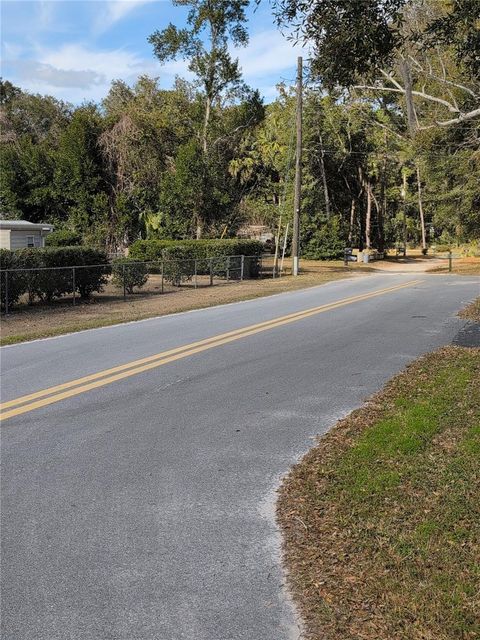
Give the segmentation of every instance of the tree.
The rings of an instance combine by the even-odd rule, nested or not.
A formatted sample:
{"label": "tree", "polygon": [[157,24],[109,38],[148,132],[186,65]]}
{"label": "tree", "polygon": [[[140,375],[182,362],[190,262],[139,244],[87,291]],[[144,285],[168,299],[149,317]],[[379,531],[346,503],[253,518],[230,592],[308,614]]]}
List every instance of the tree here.
{"label": "tree", "polygon": [[[391,94],[398,93],[404,97],[411,118],[416,118],[414,103],[433,105],[440,109],[425,123],[418,122],[418,128],[456,125],[480,116],[480,93],[474,82],[478,79],[478,21],[480,17],[480,3],[474,0],[448,2],[433,0],[359,0],[353,2],[341,0],[277,0],[275,4],[279,22],[285,25],[292,22],[297,37],[313,45],[312,71],[327,88],[338,86]],[[465,68],[473,72],[470,83],[450,77],[448,67],[443,60],[438,60],[438,42],[433,38],[440,36],[455,48],[457,60],[465,63]],[[418,78],[418,86],[414,86],[413,70]]]}
{"label": "tree", "polygon": [[374,69],[389,65],[392,61],[396,50],[402,44],[403,38],[399,28],[401,21],[401,11],[407,0],[274,0],[274,6],[277,19],[280,25],[288,30],[292,30],[295,38],[313,45],[312,72],[321,81],[323,85],[332,89],[336,86],[351,86],[357,77],[371,74]]}
{"label": "tree", "polygon": [[95,105],[85,105],[75,110],[70,122],[61,134],[55,160],[55,168],[53,180],[53,187],[63,219],[68,219],[72,229],[81,233],[85,241],[99,245],[104,243],[107,235],[109,213],[108,208],[108,191],[100,149],[98,143],[103,127],[102,117]]}
{"label": "tree", "polygon": [[0,197],[3,217],[23,217],[34,222],[42,222],[58,218],[57,204],[53,187],[53,177],[56,147],[63,128],[68,124],[72,107],[47,96],[32,95],[22,91],[7,81],[0,81],[1,104],[0,109],[1,137],[0,156]]}
{"label": "tree", "polygon": [[[119,248],[123,248],[142,233],[155,227],[155,217],[158,212],[162,175],[166,170],[168,161],[175,153],[179,143],[176,120],[167,116],[165,112],[165,98],[172,93],[159,90],[157,80],[142,75],[132,89],[118,81],[114,82],[104,104],[107,113],[106,126],[99,138],[99,144],[105,165],[105,173],[109,186],[109,242]],[[188,108],[183,117],[188,117]]]}
{"label": "tree", "polygon": [[[155,31],[148,39],[153,46],[156,57],[163,63],[168,60],[180,58],[190,60],[189,69],[196,75],[205,95],[204,123],[202,133],[202,147],[206,154],[208,144],[208,129],[213,103],[228,88],[232,90],[239,89],[241,82],[241,74],[237,60],[232,59],[228,51],[229,39],[236,46],[245,46],[248,41],[248,34],[244,26],[246,20],[245,9],[249,4],[248,0],[174,0],[174,5],[190,7],[187,19],[188,28],[179,29],[171,23],[162,31]],[[201,36],[206,29],[210,47],[206,47]]]}
{"label": "tree", "polygon": [[[190,7],[187,19],[188,27],[181,29],[172,24],[162,31],[156,31],[149,37],[149,41],[153,46],[156,57],[162,62],[180,58],[189,60],[189,69],[197,76],[198,82],[204,93],[204,109],[203,124],[200,136],[203,153],[207,156],[209,132],[213,105],[227,90],[230,96],[242,89],[241,72],[237,60],[233,59],[228,50],[229,41],[236,46],[245,46],[249,40],[244,24],[246,20],[245,9],[248,5],[248,0],[174,0],[174,5]],[[202,233],[203,220],[199,218],[195,236],[200,237]],[[207,46],[202,38],[203,31],[207,32]]]}

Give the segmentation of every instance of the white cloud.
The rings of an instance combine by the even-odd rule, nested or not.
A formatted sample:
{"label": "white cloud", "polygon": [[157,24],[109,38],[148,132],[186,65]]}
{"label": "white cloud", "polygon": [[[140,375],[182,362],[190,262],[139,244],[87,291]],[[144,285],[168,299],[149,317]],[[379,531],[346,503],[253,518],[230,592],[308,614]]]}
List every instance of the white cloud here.
{"label": "white cloud", "polygon": [[140,56],[125,49],[105,50],[88,48],[81,44],[76,43],[72,44],[66,44],[56,49],[38,49],[38,62],[51,65],[59,69],[82,71],[89,69],[103,75],[107,78],[126,77],[136,73],[140,73],[146,62]]}
{"label": "white cloud", "polygon": [[158,69],[151,60],[145,60],[137,54],[124,49],[104,50],[89,48],[82,44],[67,44],[54,49],[39,46],[27,56],[25,54],[20,58],[13,56],[9,59],[4,59],[3,64],[14,75],[10,79],[25,89],[33,92],[52,95],[58,98],[77,103],[87,100],[99,101],[107,94],[110,83],[113,79],[121,78],[130,82],[143,73],[155,74]]}
{"label": "white cloud", "polygon": [[285,38],[279,31],[273,29],[257,33],[251,37],[248,47],[231,50],[232,54],[238,57],[245,79],[253,84],[255,80],[277,76],[280,82],[281,72],[289,72],[294,75],[298,56],[307,54],[306,50],[300,46],[296,46]]}
{"label": "white cloud", "polygon": [[9,63],[11,67],[22,82],[22,84],[35,83],[57,88],[75,88],[88,90],[97,85],[104,85],[106,81],[105,75],[99,73],[93,70],[85,69],[86,70],[59,69],[49,64],[45,64],[31,60],[19,60]]}
{"label": "white cloud", "polygon": [[[112,80],[120,78],[131,84],[142,74],[159,77],[161,86],[167,88],[171,86],[176,75],[192,80],[193,76],[188,70],[188,61],[172,61],[162,66],[152,56],[124,47],[113,49],[99,49],[93,43],[79,42],[70,42],[56,46],[44,46],[30,42],[30,46],[24,47],[3,41],[5,75],[28,91],[49,95],[78,104],[85,100],[101,101],[105,96]],[[262,94],[267,100],[273,99],[276,94],[275,84],[282,79],[293,80],[295,73],[297,56],[307,53],[301,48],[295,47],[274,29],[266,29],[253,35],[246,49],[232,49],[232,54],[239,58],[245,81],[253,87],[259,87]],[[109,4],[118,5],[116,16],[124,16],[143,0],[125,2],[118,0]]]}
{"label": "white cloud", "polygon": [[110,0],[105,3],[101,3],[102,9],[98,14],[98,15],[93,26],[93,33],[100,34],[106,31],[119,21],[125,18],[130,13],[141,6],[150,3],[160,1],[158,0]]}
{"label": "white cloud", "polygon": [[124,48],[110,50],[88,47],[80,43],[64,44],[57,48],[47,48],[39,46],[27,56],[23,53],[21,57],[12,54],[21,52],[11,47],[3,62],[4,66],[9,69],[9,78],[25,89],[32,92],[51,95],[77,104],[85,100],[101,101],[108,92],[111,81],[120,78],[131,84],[141,75],[160,76],[161,86],[170,87],[176,74],[191,78],[187,68],[187,62],[175,61],[162,67],[152,58],[145,58],[138,54]]}

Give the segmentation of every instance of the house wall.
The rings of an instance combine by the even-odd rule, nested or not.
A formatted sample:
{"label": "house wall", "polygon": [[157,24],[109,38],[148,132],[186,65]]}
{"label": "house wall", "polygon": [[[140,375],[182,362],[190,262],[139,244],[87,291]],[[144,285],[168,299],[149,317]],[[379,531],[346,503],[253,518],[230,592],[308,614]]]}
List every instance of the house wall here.
{"label": "house wall", "polygon": [[28,247],[27,238],[33,236],[34,240],[34,247],[44,247],[44,239],[41,235],[41,231],[37,231],[17,230],[12,229],[10,232],[10,249],[14,250],[15,249],[24,248]]}
{"label": "house wall", "polygon": [[8,229],[0,229],[0,249],[10,249],[10,230]]}

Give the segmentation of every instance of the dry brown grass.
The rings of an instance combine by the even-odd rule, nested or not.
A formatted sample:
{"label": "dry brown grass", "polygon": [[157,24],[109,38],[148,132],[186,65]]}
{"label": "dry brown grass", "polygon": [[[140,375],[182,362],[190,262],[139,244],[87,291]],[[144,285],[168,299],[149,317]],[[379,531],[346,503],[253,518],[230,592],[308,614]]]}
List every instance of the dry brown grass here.
{"label": "dry brown grass", "polygon": [[480,298],[477,298],[475,301],[462,310],[459,314],[460,317],[476,322],[480,323]]}
{"label": "dry brown grass", "polygon": [[289,474],[280,490],[277,516],[284,535],[284,553],[290,586],[305,622],[305,639],[313,640],[472,640],[480,635],[480,350],[450,347],[424,357],[406,369],[360,409],[338,423]]}
{"label": "dry brown grass", "polygon": [[[453,259],[452,264],[452,273],[460,275],[480,275],[480,257],[466,257],[464,258]],[[428,270],[433,273],[448,273],[448,261],[446,258],[442,266],[433,268],[434,269]]]}
{"label": "dry brown grass", "polygon": [[362,273],[370,273],[370,269],[357,265],[345,268],[341,262],[316,263],[312,261],[303,263],[303,272],[296,278],[289,276],[274,279],[250,280],[195,289],[191,285],[174,288],[170,287],[164,295],[160,294],[160,287],[154,276],[149,284],[149,291],[128,296],[126,302],[110,285],[104,294],[95,297],[88,303],[78,302],[74,308],[70,299],[58,301],[49,306],[37,304],[31,307],[23,306],[17,307],[12,314],[2,318],[1,327],[1,344],[11,344],[17,342],[131,321],[244,300],[305,288]]}

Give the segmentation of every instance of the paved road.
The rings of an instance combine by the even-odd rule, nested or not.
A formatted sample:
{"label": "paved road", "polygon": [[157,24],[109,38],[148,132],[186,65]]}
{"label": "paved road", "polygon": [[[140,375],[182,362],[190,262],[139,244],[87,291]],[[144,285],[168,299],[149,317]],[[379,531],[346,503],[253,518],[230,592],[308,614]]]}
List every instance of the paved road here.
{"label": "paved road", "polygon": [[[279,480],[293,462],[314,443],[312,439],[353,408],[417,355],[451,341],[464,324],[455,312],[479,293],[479,280],[471,277],[383,274],[342,281],[274,297],[97,330],[1,349],[4,402],[102,370],[289,314],[359,296],[364,298],[290,321],[172,361],[5,420],[2,425],[3,603],[3,637],[7,640],[283,640],[298,636],[293,610],[282,588],[283,580],[278,557],[279,536],[273,521],[274,492]],[[412,281],[412,276],[422,282],[373,297],[366,294]]]}

